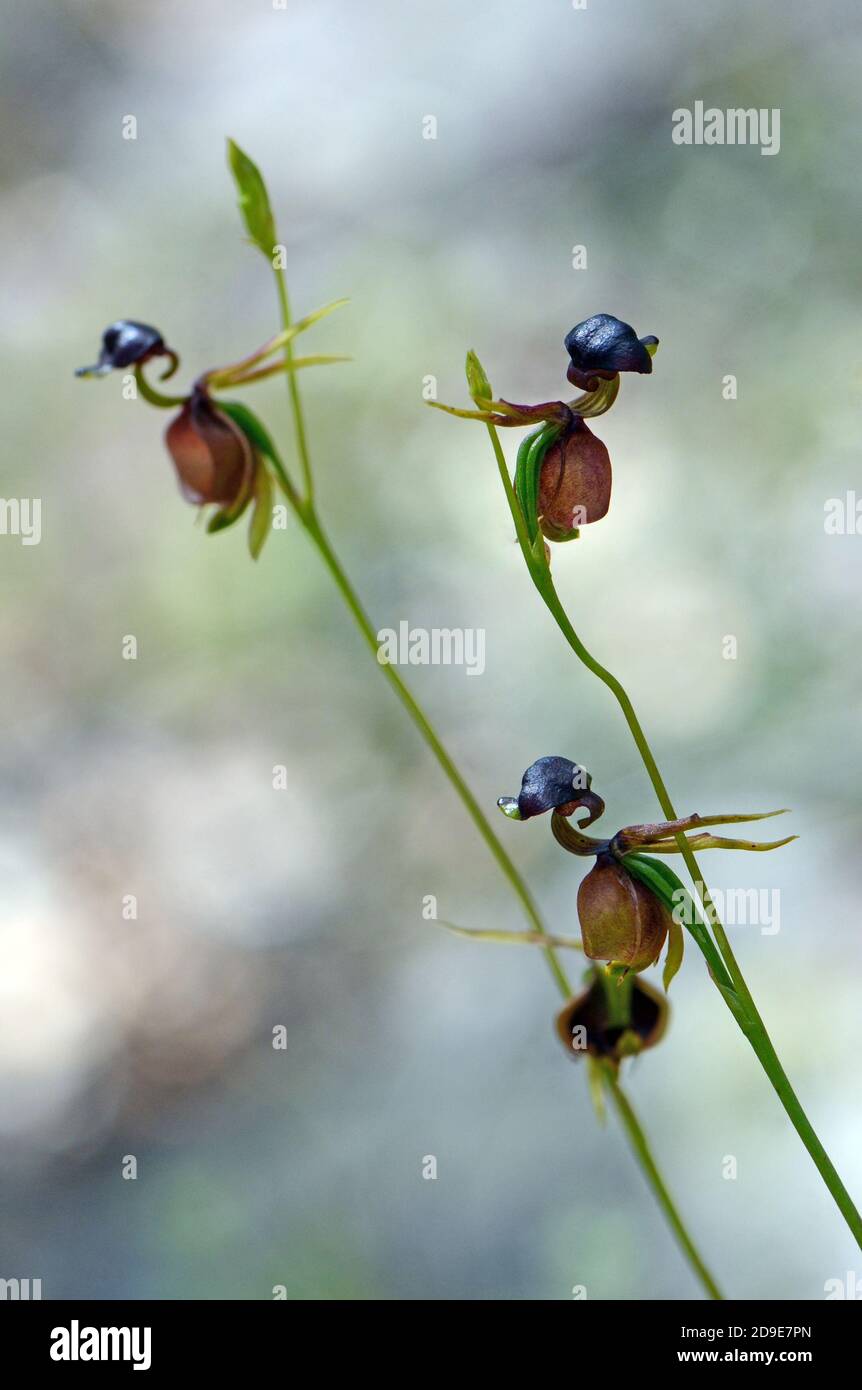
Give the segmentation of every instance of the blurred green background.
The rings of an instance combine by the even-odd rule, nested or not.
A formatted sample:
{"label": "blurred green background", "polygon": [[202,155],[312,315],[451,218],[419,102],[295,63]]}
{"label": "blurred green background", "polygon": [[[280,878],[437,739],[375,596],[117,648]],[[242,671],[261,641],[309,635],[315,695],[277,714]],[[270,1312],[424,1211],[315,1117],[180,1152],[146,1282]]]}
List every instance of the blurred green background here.
{"label": "blurred green background", "polygon": [[[355,634],[315,553],[295,527],[275,534],[255,567],[240,529],[210,539],[181,499],[160,439],[166,418],[121,394],[121,380],[76,382],[73,367],[94,360],[103,326],[122,315],[155,323],[184,357],[180,382],[253,349],[278,327],[271,275],[243,237],[223,153],[229,133],[261,164],[280,218],[296,314],[346,293],[351,305],[315,329],[307,350],[351,353],[353,363],[303,374],[322,513],[377,624],[485,628],[488,664],[481,680],[450,666],[406,672],[489,812],[536,756],[560,752],[589,765],[612,827],[656,815],[654,796],[611,696],[576,663],[528,585],[483,429],[424,408],[422,378],[436,376],[440,399],[464,403],[463,353],[476,347],[501,395],[536,401],[566,393],[562,337],[577,320],[607,311],[662,339],[653,377],[626,378],[616,408],[595,426],[615,461],[611,516],[553,558],[558,586],[588,644],[628,685],[681,812],[792,808],[800,841],[772,856],[714,855],[703,863],[714,886],[780,889],[780,932],[738,926],[731,935],[785,1064],[848,1186],[862,1193],[858,1026],[860,536],[825,534],[824,503],[859,484],[860,13],[854,0],[694,6],[681,0],[529,0],[308,2],[151,0],[145,5],[38,0],[7,8],[2,68],[3,496],[42,498],[42,544],[2,536],[3,778],[0,1118],[2,1277],[42,1278],[44,1297],[268,1299],[278,1283],[295,1299],[524,1299],[697,1297],[698,1291],[613,1120],[598,1128],[584,1080],[552,1035],[556,996],[537,953],[458,941],[421,918],[422,896],[436,895],[440,916],[473,927],[524,925],[502,878]],[[859,1262],[859,1252],[692,949],[675,984],[667,1042],[631,1067],[628,1085],[684,1214],[730,1296],[815,1299]],[[497,827],[557,932],[573,933],[579,865],[557,849],[544,822],[522,826]],[[781,109],[781,151],[674,145],[671,112],[694,104]],[[249,395],[293,458],[286,391],[278,379]],[[272,765],[287,765],[289,790],[273,791]],[[138,637],[138,661],[122,660],[123,635]],[[122,919],[123,895],[138,896],[138,920]],[[123,1156],[138,1158],[138,1180],[122,1180]],[[737,376],[738,400],[722,399],[725,375]],[[587,269],[572,269],[572,246],[586,246]]]}

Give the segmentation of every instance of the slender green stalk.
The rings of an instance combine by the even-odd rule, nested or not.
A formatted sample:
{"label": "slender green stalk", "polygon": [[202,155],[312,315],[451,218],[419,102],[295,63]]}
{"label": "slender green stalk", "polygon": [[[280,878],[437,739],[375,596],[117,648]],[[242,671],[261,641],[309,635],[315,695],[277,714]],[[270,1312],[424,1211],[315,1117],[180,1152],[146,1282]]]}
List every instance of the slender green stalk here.
{"label": "slender green stalk", "polygon": [[[530,891],[497,836],[479,804],[417,700],[394,666],[386,663],[379,666],[440,765],[514,893],[534,931],[546,942],[542,949],[559,992],[565,1001],[574,994]],[[302,469],[305,497],[299,499],[280,461],[276,465],[281,489],[318,551],[367,645],[376,659],[379,651],[376,631],[324,531],[314,505],[313,477],[300,392],[295,373],[290,368],[292,349],[290,341],[285,348],[288,385],[298,453]],[[696,1275],[710,1298],[719,1300],[722,1296],[700,1257],[675,1208],[630,1103],[614,1077],[611,1090],[636,1157]],[[284,270],[275,269],[283,330],[291,326],[289,298]]]}
{"label": "slender green stalk", "polygon": [[721,1300],[722,1295],[689,1236],[652,1155],[637,1117],[611,1068],[604,1067],[604,1080],[630,1141],[632,1147],[679,1244],[709,1295],[712,1299]]}
{"label": "slender green stalk", "polygon": [[134,374],[140,395],[150,404],[160,408],[171,408],[184,405],[187,398],[182,396],[169,396],[160,392],[147,381],[140,364],[136,364],[134,368]]}
{"label": "slender green stalk", "polygon": [[[789,1117],[856,1240],[862,1249],[862,1218],[806,1114],[785,1073],[733,951],[691,847],[682,833],[675,840],[691,877],[706,922],[711,924],[716,942],[734,987],[730,992],[723,986],[705,949],[711,975],[733,1015],[753,1049]],[[500,439],[494,424],[487,426],[520,544],[532,581],[573,651],[583,664],[611,690],[621,709],[667,820],[676,820],[678,816],[631,701],[621,682],[592,656],[576,632],[558,596],[549,569],[532,553],[525,521],[513,489]]]}
{"label": "slender green stalk", "polygon": [[[432,751],[522,906],[528,920],[537,932],[546,935],[546,929],[533,898],[477,801],[423,710],[394,666],[384,662],[381,669]],[[313,497],[313,477],[301,398],[294,372],[287,372],[297,448],[301,463],[306,495],[298,503],[292,487],[284,492],[307,533],[314,543],[368,646],[376,658],[379,650],[376,631],[325,533],[315,508]],[[564,998],[571,998],[571,988],[554,949],[549,945],[544,952],[551,972]],[[284,270],[275,270],[283,330],[291,327],[289,299]],[[290,340],[285,347],[285,359],[292,349]],[[282,464],[279,468],[279,481],[286,474]]]}
{"label": "slender green stalk", "polygon": [[[292,369],[293,359],[293,344],[290,340],[285,344],[284,353],[287,370],[288,386],[293,416],[297,450],[300,459],[303,477],[306,501],[312,503],[314,494],[314,485],[300,393],[295,373]],[[286,278],[283,269],[275,268],[275,275],[283,328],[286,332],[292,325],[289,297]]]}
{"label": "slender green stalk", "polygon": [[[381,665],[381,670],[394,689],[452,785],[481,836],[521,904],[528,919],[536,931],[545,936],[546,931],[533,898],[477,801],[426,715],[395,667],[387,663]],[[346,575],[313,509],[306,504],[301,517],[304,527],[316,546],[367,644],[376,658],[378,653],[377,634]],[[553,975],[564,998],[570,998],[572,991],[564,971],[553,948],[549,944],[544,951]]]}

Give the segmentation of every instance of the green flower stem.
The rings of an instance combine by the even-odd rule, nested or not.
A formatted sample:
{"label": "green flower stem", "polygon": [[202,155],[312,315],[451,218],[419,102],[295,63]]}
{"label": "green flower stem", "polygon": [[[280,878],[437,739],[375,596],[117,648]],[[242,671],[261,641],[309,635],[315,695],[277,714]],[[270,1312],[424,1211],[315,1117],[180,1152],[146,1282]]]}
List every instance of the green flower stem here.
{"label": "green flower stem", "polygon": [[[293,343],[291,339],[285,345],[284,354],[297,450],[301,464],[306,501],[312,503],[314,495],[314,487],[302,404],[295,372],[293,370]],[[282,268],[274,267],[283,330],[287,332],[292,326],[289,297],[285,272]]]}
{"label": "green flower stem", "polygon": [[[785,1073],[733,951],[691,847],[682,833],[675,840],[690,874],[706,921],[711,924],[717,946],[732,981],[733,991],[728,991],[715,969],[715,963],[698,934],[693,933],[707,958],[710,974],[765,1071],[786,1112],[856,1240],[862,1249],[862,1218],[808,1118]],[[631,701],[620,681],[594,658],[578,636],[558,596],[548,566],[532,551],[524,518],[514,492],[497,430],[491,424],[487,426],[526,565],[539,593],[573,651],[583,664],[611,690],[621,709],[667,820],[677,820],[678,816]]]}
{"label": "green flower stem", "polygon": [[603,1078],[630,1142],[632,1148],[675,1235],[680,1246],[711,1299],[722,1300],[722,1295],[687,1232],[653,1157],[637,1117],[612,1068],[606,1065],[603,1069]]}
{"label": "green flower stem", "polygon": [[[294,373],[288,370],[288,382],[296,443],[304,479],[305,497],[298,500],[280,460],[275,461],[279,482],[298,518],[318,550],[359,630],[376,659],[379,651],[377,633],[324,531],[314,505],[314,484],[301,397]],[[394,666],[387,663],[379,666],[442,768],[519,901],[532,928],[544,937],[548,935],[533,898],[477,801],[418,702]],[[283,330],[287,332],[292,325],[288,290],[285,271],[276,267],[275,274]],[[571,986],[553,948],[549,944],[544,951],[550,970],[564,998],[572,997]],[[289,340],[284,348],[286,364],[292,364],[292,344]]]}
{"label": "green flower stem", "polygon": [[[436,758],[522,906],[527,918],[535,930],[545,936],[546,930],[532,896],[477,801],[424,712],[394,665],[387,663],[379,666]],[[376,631],[340,563],[313,507],[306,502],[299,513],[303,526],[317,548],[369,648],[376,660],[379,648]],[[549,946],[544,949],[549,966],[563,997],[568,1000],[572,994],[571,986],[553,948]]]}
{"label": "green flower stem", "polygon": [[181,396],[169,396],[159,392],[146,380],[141,365],[137,363],[134,368],[134,375],[139,393],[148,403],[159,408],[173,408],[184,405],[189,397]]}

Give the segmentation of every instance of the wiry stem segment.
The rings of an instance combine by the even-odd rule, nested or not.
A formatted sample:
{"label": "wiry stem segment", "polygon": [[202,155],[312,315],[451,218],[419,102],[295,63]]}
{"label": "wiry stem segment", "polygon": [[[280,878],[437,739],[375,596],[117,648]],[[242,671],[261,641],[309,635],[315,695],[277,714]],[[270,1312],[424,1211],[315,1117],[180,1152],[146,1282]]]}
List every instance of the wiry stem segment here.
{"label": "wiry stem segment", "polygon": [[303,411],[298,383],[293,369],[293,342],[290,332],[293,327],[285,271],[279,267],[274,267],[283,331],[286,336],[284,347],[284,353],[297,450],[300,459],[303,476],[306,502],[310,505],[313,501],[314,487]]}
{"label": "wiry stem segment", "polygon": [[602,1068],[605,1083],[628,1136],[632,1147],[651,1186],[682,1249],[710,1297],[717,1300],[723,1299],[721,1293],[691,1240],[668,1190],[656,1165],[637,1117],[612,1068],[606,1065]]}

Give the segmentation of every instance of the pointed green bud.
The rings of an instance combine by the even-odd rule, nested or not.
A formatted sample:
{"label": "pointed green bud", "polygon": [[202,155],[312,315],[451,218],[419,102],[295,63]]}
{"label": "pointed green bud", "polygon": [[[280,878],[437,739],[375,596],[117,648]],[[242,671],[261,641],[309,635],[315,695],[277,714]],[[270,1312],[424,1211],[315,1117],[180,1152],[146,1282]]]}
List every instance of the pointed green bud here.
{"label": "pointed green bud", "polygon": [[240,211],[250,239],[271,262],[277,238],[274,219],[265,182],[258,168],[231,138],[227,140],[228,162],[238,189]]}
{"label": "pointed green bud", "polygon": [[475,403],[493,401],[493,392],[489,380],[475,352],[471,349],[467,352],[466,363],[466,374],[469,392]]}

